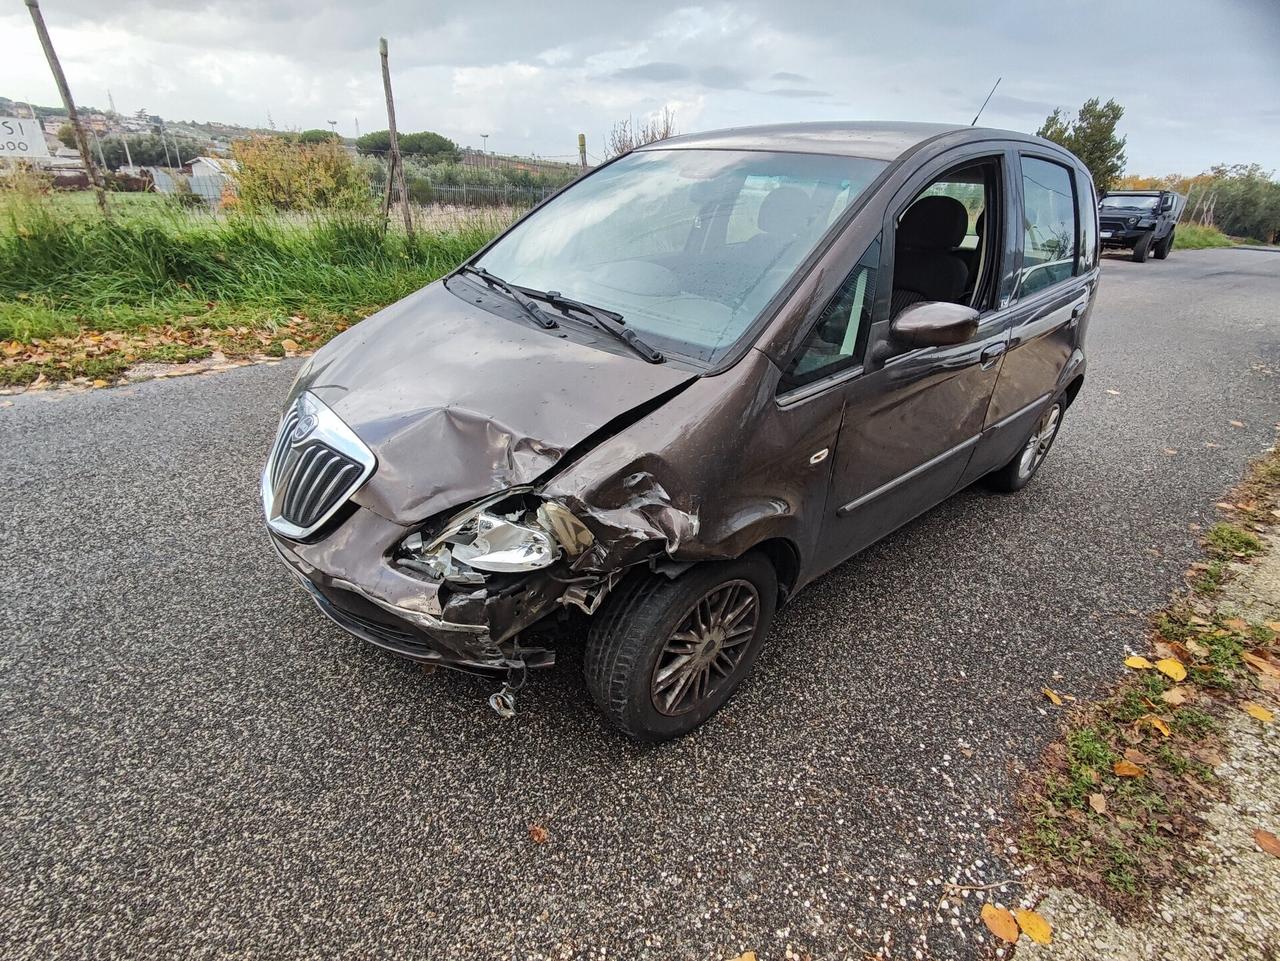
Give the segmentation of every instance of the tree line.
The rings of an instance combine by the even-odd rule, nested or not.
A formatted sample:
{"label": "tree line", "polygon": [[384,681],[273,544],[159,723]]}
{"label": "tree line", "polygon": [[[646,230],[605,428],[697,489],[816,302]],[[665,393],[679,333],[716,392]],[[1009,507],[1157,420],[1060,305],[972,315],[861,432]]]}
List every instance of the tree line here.
{"label": "tree line", "polygon": [[1228,165],[1222,163],[1196,175],[1171,174],[1160,176],[1124,175],[1126,139],[1115,132],[1125,109],[1113,99],[1101,104],[1099,97],[1086,101],[1074,116],[1056,108],[1036,133],[1065,147],[1082,160],[1089,169],[1100,194],[1112,189],[1171,189],[1187,197],[1182,216],[1183,221],[1217,229],[1230,236],[1280,244],[1280,185],[1273,173],[1256,163]]}

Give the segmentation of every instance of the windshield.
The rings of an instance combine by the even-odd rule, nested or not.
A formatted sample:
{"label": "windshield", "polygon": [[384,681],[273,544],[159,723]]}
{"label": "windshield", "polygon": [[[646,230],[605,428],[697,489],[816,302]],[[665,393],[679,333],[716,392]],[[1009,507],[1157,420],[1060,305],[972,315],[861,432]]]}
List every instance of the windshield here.
{"label": "windshield", "polygon": [[634,152],[582,180],[533,213],[482,256],[477,263],[510,284],[559,293],[622,314],[627,325],[660,348],[713,363],[734,345],[838,217],[885,166],[885,162],[836,156],[727,150],[657,149]]}
{"label": "windshield", "polygon": [[1159,196],[1135,195],[1111,195],[1101,199],[1100,207],[1107,208],[1119,208],[1145,210],[1155,210],[1159,200]]}

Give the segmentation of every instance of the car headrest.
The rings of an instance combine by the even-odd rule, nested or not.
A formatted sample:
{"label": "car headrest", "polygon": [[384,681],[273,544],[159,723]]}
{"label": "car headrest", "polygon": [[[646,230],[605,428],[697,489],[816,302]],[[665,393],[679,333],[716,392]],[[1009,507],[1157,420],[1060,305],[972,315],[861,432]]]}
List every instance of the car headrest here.
{"label": "car headrest", "polygon": [[959,246],[966,234],[968,222],[967,210],[961,202],[951,197],[935,195],[924,197],[914,202],[902,217],[897,233],[897,243],[917,249],[936,250],[949,250]]}
{"label": "car headrest", "polygon": [[774,189],[764,198],[759,211],[757,222],[760,229],[769,234],[795,235],[802,229],[808,217],[810,205],[809,196],[802,190],[796,187],[782,186]]}

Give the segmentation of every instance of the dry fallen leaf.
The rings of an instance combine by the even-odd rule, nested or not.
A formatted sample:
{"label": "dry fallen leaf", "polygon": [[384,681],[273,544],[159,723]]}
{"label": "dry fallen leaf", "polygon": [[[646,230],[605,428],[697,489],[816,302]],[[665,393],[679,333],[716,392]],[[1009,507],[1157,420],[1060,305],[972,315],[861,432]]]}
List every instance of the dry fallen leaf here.
{"label": "dry fallen leaf", "polygon": [[1105,814],[1107,809],[1107,805],[1106,798],[1100,793],[1092,793],[1089,797],[1088,802],[1091,809],[1096,813],[1100,815]]}
{"label": "dry fallen leaf", "polygon": [[1017,921],[1023,933],[1039,944],[1046,945],[1050,943],[1052,938],[1052,928],[1048,921],[1035,911],[1017,909],[1015,913]]}
{"label": "dry fallen leaf", "polygon": [[1233,631],[1244,633],[1249,631],[1249,626],[1248,622],[1240,618],[1230,618],[1223,622],[1224,626]]}
{"label": "dry fallen leaf", "polygon": [[1254,836],[1255,841],[1260,849],[1277,857],[1280,857],[1280,838],[1271,832],[1263,829],[1255,829]]}
{"label": "dry fallen leaf", "polygon": [[1264,621],[1264,626],[1271,630],[1273,633],[1280,634],[1280,621]]}
{"label": "dry fallen leaf", "polygon": [[1063,706],[1063,699],[1054,691],[1050,688],[1046,687],[1042,689],[1044,695],[1056,706]]}
{"label": "dry fallen leaf", "polygon": [[1186,670],[1182,663],[1175,658],[1163,658],[1154,665],[1159,671],[1169,677],[1176,682],[1180,682],[1186,678],[1187,674]]}
{"label": "dry fallen leaf", "polygon": [[1242,428],[1246,425],[1242,422],[1237,420],[1230,420],[1229,422],[1230,426],[1237,428]]}
{"label": "dry fallen leaf", "polygon": [[94,379],[91,385],[95,388],[103,388],[109,385],[107,380],[101,379]]}
{"label": "dry fallen leaf", "polygon": [[1197,657],[1206,657],[1210,654],[1210,650],[1206,647],[1193,639],[1188,639],[1185,645],[1186,649],[1192,654]]}
{"label": "dry fallen leaf", "polygon": [[1131,655],[1125,659],[1124,664],[1129,668],[1142,670],[1154,668],[1154,666],[1151,661],[1144,657],[1136,655]]}
{"label": "dry fallen leaf", "polygon": [[1008,911],[988,903],[983,905],[980,916],[988,928],[994,935],[1009,943],[1014,943],[1018,940],[1019,932],[1018,924],[1013,915]]}
{"label": "dry fallen leaf", "polygon": [[1185,703],[1188,699],[1189,693],[1186,688],[1179,686],[1175,686],[1163,692],[1159,695],[1161,700],[1168,704],[1177,706]]}
{"label": "dry fallen leaf", "polygon": [[1168,737],[1171,735],[1171,731],[1167,723],[1161,718],[1152,714],[1147,714],[1139,719],[1139,723],[1146,723],[1160,732],[1163,736]]}
{"label": "dry fallen leaf", "polygon": [[1108,395],[1119,396],[1121,392],[1113,389],[1108,389],[1105,391]]}
{"label": "dry fallen leaf", "polygon": [[757,961],[757,956],[755,951],[747,951],[731,960],[734,961]]}
{"label": "dry fallen leaf", "polygon": [[537,844],[545,844],[549,839],[549,831],[543,826],[536,824],[530,824],[528,830],[528,835],[531,841]]}
{"label": "dry fallen leaf", "polygon": [[283,339],[280,344],[287,353],[292,353],[296,352],[300,349],[298,343],[291,339]]}
{"label": "dry fallen leaf", "polygon": [[1241,655],[1245,662],[1259,672],[1275,677],[1280,677],[1280,668],[1256,651],[1244,651]]}
{"label": "dry fallen leaf", "polygon": [[1128,760],[1121,760],[1114,763],[1113,768],[1113,773],[1118,776],[1123,777],[1139,777],[1143,776],[1145,772],[1142,768]]}
{"label": "dry fallen leaf", "polygon": [[1235,505],[1228,502],[1219,502],[1214,505],[1218,508],[1224,510],[1232,511],[1236,509]]}
{"label": "dry fallen leaf", "polygon": [[1274,719],[1274,714],[1269,710],[1251,701],[1245,702],[1242,706],[1243,710],[1252,717],[1264,723],[1271,723]]}

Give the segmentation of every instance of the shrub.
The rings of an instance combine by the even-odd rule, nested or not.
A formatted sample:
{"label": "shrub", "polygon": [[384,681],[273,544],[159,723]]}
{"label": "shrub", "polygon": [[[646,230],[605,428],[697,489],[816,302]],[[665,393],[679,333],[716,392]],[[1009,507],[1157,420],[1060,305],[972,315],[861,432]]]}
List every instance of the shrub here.
{"label": "shrub", "polygon": [[356,210],[367,208],[371,202],[369,183],[350,155],[336,142],[312,143],[290,143],[277,137],[255,137],[233,143],[233,154],[239,166],[237,177],[240,206],[245,210],[260,212],[272,210],[310,211],[321,209]]}

